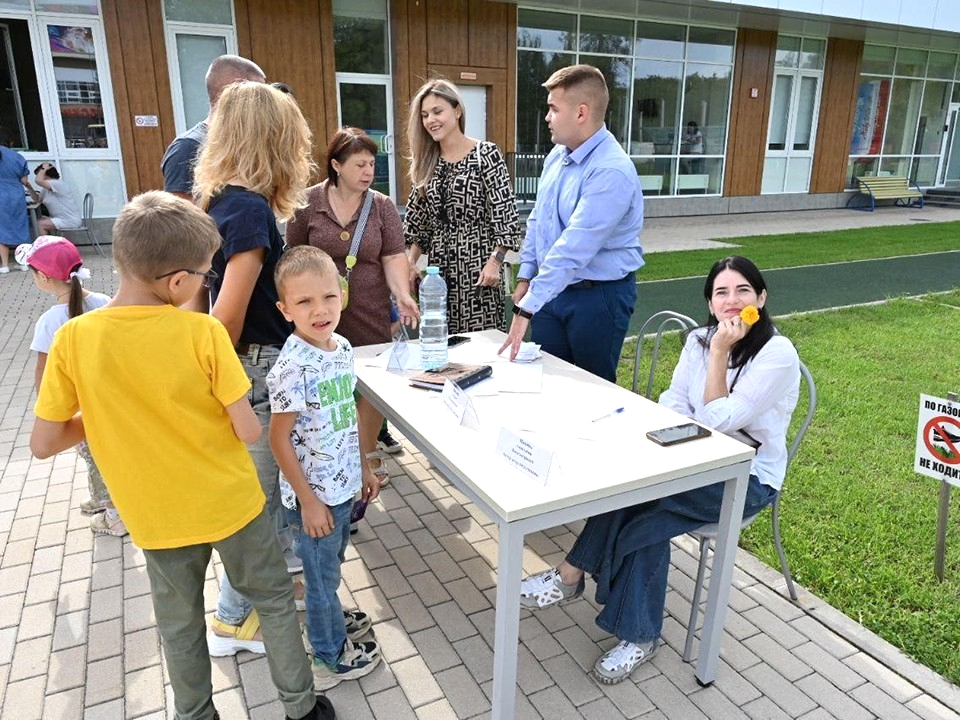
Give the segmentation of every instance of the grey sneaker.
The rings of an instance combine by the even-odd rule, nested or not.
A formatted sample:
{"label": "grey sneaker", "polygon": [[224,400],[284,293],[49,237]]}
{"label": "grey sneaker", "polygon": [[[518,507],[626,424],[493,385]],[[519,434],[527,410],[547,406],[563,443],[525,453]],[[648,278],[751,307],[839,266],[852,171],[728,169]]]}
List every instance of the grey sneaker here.
{"label": "grey sneaker", "polygon": [[360,610],[344,610],[343,612],[346,628],[347,636],[350,640],[355,642],[368,633],[372,626],[372,621],[369,615]]}
{"label": "grey sneaker", "polygon": [[603,684],[615,684],[627,679],[636,668],[650,659],[656,654],[659,644],[657,640],[647,643],[639,644],[623,641],[603,655],[596,661],[593,673],[596,679]]}
{"label": "grey sneaker", "polygon": [[381,429],[381,430],[378,436],[378,448],[389,454],[397,454],[403,452],[403,447],[401,443],[394,438],[388,429]]}
{"label": "grey sneaker", "polygon": [[566,585],[561,580],[559,571],[555,568],[526,578],[522,581],[520,590],[522,607],[531,610],[543,609],[552,605],[565,603],[578,597],[584,592],[585,582],[583,576],[576,585]]}
{"label": "grey sneaker", "polygon": [[312,661],[313,676],[316,690],[322,691],[333,687],[344,680],[358,679],[372,672],[381,659],[380,646],[374,641],[355,643],[348,638],[345,642],[343,651],[336,665],[331,666],[314,657]]}
{"label": "grey sneaker", "polygon": [[115,509],[111,508],[106,508],[104,512],[93,516],[90,522],[90,529],[95,534],[103,534],[118,537],[122,537],[127,535],[128,531],[123,521]]}
{"label": "grey sneaker", "polygon": [[89,516],[98,514],[105,511],[107,508],[107,502],[96,502],[91,498],[81,502],[80,507],[81,513]]}

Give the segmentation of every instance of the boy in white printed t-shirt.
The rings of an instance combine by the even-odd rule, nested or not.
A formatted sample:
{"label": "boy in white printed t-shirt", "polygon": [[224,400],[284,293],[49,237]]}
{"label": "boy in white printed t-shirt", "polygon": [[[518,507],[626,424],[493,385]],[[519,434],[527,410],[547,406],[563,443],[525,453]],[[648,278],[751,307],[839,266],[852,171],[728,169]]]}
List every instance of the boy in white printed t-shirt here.
{"label": "boy in white printed t-shirt", "polygon": [[287,251],[276,266],[275,277],[281,313],[296,326],[267,377],[271,406],[270,443],[280,469],[281,499],[296,534],[295,547],[303,561],[306,598],[307,634],[313,650],[313,671],[316,689],[325,690],[346,679],[356,679],[371,672],[382,657],[376,640],[358,641],[371,627],[370,617],[359,611],[343,611],[337,596],[354,498],[362,487],[362,501],[370,501],[379,494],[379,481],[361,457],[354,391],[356,382],[352,348],[346,339],[335,333],[343,305],[339,273],[329,254],[310,246],[298,246]]}

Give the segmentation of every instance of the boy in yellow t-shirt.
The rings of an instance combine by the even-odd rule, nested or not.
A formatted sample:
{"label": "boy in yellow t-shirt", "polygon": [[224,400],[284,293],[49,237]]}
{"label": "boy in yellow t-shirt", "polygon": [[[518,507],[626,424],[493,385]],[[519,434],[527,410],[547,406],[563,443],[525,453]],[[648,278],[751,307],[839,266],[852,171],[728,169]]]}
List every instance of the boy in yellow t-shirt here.
{"label": "boy in yellow t-shirt", "polygon": [[203,583],[212,548],[216,548],[234,586],[253,602],[259,616],[270,669],[288,718],[334,719],[335,713],[325,697],[315,696],[309,662],[303,649],[291,585],[271,523],[264,510],[265,499],[245,443],[255,442],[261,427],[246,398],[250,385],[222,324],[210,316],[177,309],[211,279],[211,259],[221,240],[213,221],[193,204],[162,192],[149,192],[135,198],[122,209],[113,230],[113,251],[120,282],[115,298],[100,310],[72,319],[57,332],[51,347],[36,407],[30,449],[43,459],[86,440],[134,542],[144,550],[155,613],[173,689],[176,717],[206,720],[219,717],[213,705],[210,662],[205,639]]}

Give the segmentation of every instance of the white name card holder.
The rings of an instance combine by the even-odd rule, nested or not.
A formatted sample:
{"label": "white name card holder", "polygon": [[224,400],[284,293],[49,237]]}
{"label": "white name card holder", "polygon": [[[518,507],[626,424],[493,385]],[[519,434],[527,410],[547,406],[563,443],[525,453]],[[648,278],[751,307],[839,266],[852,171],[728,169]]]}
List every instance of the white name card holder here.
{"label": "white name card holder", "polygon": [[505,428],[501,428],[497,442],[497,451],[500,457],[509,465],[521,473],[545,486],[551,478],[557,481],[561,476],[561,468],[553,450],[539,446],[514,432]]}
{"label": "white name card holder", "polygon": [[444,384],[441,394],[441,399],[445,406],[457,419],[458,424],[474,430],[480,430],[479,418],[469,395],[455,383],[448,379]]}

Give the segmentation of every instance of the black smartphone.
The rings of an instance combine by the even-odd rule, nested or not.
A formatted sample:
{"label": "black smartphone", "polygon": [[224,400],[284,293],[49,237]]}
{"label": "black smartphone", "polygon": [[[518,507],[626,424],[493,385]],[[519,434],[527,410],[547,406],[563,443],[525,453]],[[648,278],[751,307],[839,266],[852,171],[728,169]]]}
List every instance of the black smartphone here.
{"label": "black smartphone", "polygon": [[650,431],[646,433],[647,438],[662,446],[668,446],[710,436],[711,431],[693,422],[656,430]]}
{"label": "black smartphone", "polygon": [[350,517],[350,522],[352,523],[359,522],[365,516],[365,512],[369,501],[362,499],[354,501]]}
{"label": "black smartphone", "polygon": [[462,335],[454,335],[449,337],[448,338],[448,347],[454,347],[458,345],[469,341],[471,339],[469,337]]}

